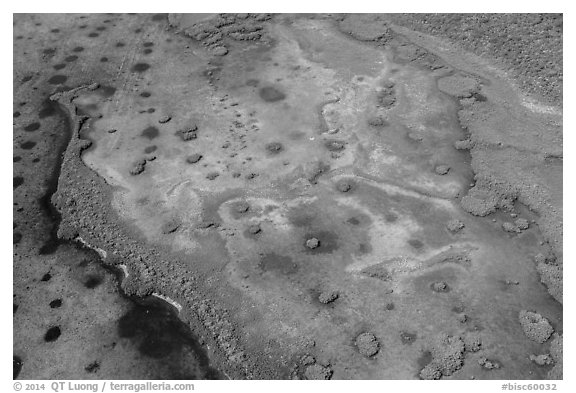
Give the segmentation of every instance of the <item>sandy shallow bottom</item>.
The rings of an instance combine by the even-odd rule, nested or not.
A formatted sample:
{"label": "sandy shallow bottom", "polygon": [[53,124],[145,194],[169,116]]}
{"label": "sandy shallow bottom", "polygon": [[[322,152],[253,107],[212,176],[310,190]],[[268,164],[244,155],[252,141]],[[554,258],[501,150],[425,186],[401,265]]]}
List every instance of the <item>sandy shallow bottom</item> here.
{"label": "sandy shallow bottom", "polygon": [[[561,212],[562,161],[549,159],[562,154],[561,115],[532,111],[527,115],[534,133],[480,133],[491,113],[507,114],[514,120],[528,109],[493,70],[453,51],[440,57],[391,29],[385,21],[370,15],[337,21],[330,17],[242,17],[207,28],[215,17],[170,16],[171,25],[164,16],[110,16],[92,16],[66,23],[56,16],[22,16],[14,31],[30,29],[35,20],[47,29],[75,32],[60,53],[38,60],[42,66],[77,52],[79,57],[51,75],[34,76],[35,86],[41,86],[71,125],[71,139],[66,148],[54,202],[59,214],[58,237],[84,240],[106,264],[125,269],[123,291],[139,295],[157,294],[177,307],[161,306],[146,299],[120,297],[112,279],[105,292],[83,312],[102,315],[102,325],[117,326],[113,342],[127,343],[126,355],[102,351],[100,363],[154,364],[153,359],[170,359],[171,378],[259,378],[412,379],[416,378],[543,379],[561,359],[554,349],[562,336],[562,304],[537,269],[558,267],[560,236],[546,220],[552,207]],[[81,325],[55,341],[26,344],[29,324],[37,330],[77,315],[77,306],[71,306],[68,316],[48,314],[41,323],[26,309],[15,312],[15,354],[23,364],[21,378],[73,377],[82,372],[39,363],[57,350],[68,355],[78,337]],[[530,194],[518,184],[499,180],[514,167],[520,172],[534,164],[541,173],[532,179],[543,191]],[[28,259],[15,256],[15,291],[24,300],[42,295],[22,292],[20,277],[34,270]],[[535,152],[543,164],[524,161],[503,162],[502,150]],[[40,52],[51,43],[15,43],[15,58],[25,60],[31,47]],[[53,254],[33,256],[61,267],[69,259],[59,246]],[[93,30],[101,32],[80,52],[76,41]],[[497,193],[485,184],[502,184],[516,193]],[[159,331],[167,331],[151,349],[144,344]],[[548,364],[537,364],[533,357],[555,353]],[[83,340],[96,343],[101,339],[90,332]],[[34,240],[15,246],[16,255]],[[26,94],[26,85],[15,89],[15,96]],[[70,269],[58,281],[64,289]],[[77,297],[92,296],[79,287]],[[141,318],[147,318],[142,332],[138,328]],[[523,311],[536,313],[525,321]],[[178,349],[186,342],[188,352]]]}

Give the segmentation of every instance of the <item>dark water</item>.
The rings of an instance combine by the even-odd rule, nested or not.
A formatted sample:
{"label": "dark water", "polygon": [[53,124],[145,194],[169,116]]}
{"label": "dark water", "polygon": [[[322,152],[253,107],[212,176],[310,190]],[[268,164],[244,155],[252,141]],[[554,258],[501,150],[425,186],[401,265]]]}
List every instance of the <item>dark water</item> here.
{"label": "dark water", "polygon": [[17,356],[13,356],[13,379],[17,379],[17,378],[19,375],[23,365],[22,359],[21,358]]}
{"label": "dark water", "polygon": [[46,255],[54,253],[57,249],[60,243],[57,234],[59,223],[61,219],[60,212],[51,204],[51,197],[57,190],[64,153],[72,136],[72,124],[66,112],[62,109],[58,103],[48,99],[44,103],[43,112],[51,112],[53,116],[59,116],[59,121],[57,126],[60,136],[56,148],[57,153],[55,162],[50,176],[46,182],[46,190],[43,196],[39,200],[40,205],[51,222],[51,227],[49,239],[48,238],[38,252],[42,255]]}
{"label": "dark water", "polygon": [[[205,351],[193,336],[187,324],[180,320],[174,307],[155,297],[150,296],[145,298],[127,297],[132,301],[131,309],[118,320],[117,327],[119,336],[129,340],[135,345],[142,356],[155,359],[167,369],[165,379],[222,379],[222,374],[209,365],[209,360]],[[194,367],[196,362],[198,368]]]}

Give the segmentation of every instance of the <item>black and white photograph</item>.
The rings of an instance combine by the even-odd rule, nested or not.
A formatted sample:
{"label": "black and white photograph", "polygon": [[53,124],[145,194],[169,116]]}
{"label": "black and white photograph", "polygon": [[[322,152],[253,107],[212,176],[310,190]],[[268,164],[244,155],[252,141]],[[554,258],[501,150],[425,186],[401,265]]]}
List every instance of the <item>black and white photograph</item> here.
{"label": "black and white photograph", "polygon": [[[220,391],[205,380],[323,380],[420,381],[420,389],[441,389],[444,380],[468,381],[464,387],[492,380],[491,390],[557,390],[563,378],[563,8],[556,5],[557,12],[492,12],[458,12],[458,7],[435,7],[446,12],[388,11],[385,3],[372,5],[373,12],[331,12],[337,5],[317,5],[324,12],[299,12],[297,4],[287,12],[232,12],[228,10],[274,11],[274,4],[216,4],[155,5],[156,9],[185,9],[188,13],[74,12],[83,5],[59,12],[12,12],[13,33],[12,252],[12,327],[13,375],[5,391],[79,391],[98,382],[98,391],[130,390],[119,381],[180,384],[179,391]],[[286,382],[285,389],[328,389],[339,382],[311,385]],[[139,391],[158,390],[149,383]],[[126,4],[121,10],[145,8]]]}

